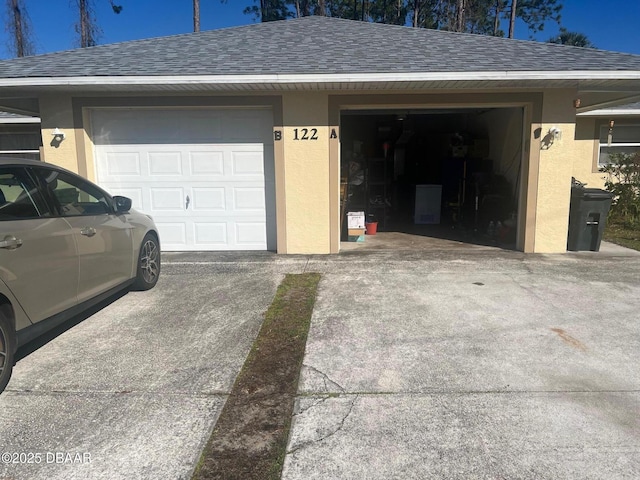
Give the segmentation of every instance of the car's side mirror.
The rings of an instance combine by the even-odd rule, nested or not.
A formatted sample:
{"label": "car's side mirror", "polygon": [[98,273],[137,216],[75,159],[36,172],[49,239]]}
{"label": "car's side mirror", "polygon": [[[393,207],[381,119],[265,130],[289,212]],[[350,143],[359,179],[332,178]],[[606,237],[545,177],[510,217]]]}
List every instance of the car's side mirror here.
{"label": "car's side mirror", "polygon": [[130,211],[132,205],[132,201],[130,198],[122,196],[115,196],[113,197],[116,213],[125,213]]}

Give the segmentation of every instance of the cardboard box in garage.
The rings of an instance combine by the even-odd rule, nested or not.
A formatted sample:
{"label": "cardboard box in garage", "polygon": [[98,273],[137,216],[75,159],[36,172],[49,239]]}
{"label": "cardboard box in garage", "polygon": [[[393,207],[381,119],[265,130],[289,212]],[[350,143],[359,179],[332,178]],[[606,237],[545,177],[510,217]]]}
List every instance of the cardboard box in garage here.
{"label": "cardboard box in garage", "polygon": [[351,242],[364,242],[365,240],[365,228],[349,228],[348,231],[348,241]]}
{"label": "cardboard box in garage", "polygon": [[362,212],[347,212],[347,225],[348,229],[365,229],[365,214],[362,210]]}

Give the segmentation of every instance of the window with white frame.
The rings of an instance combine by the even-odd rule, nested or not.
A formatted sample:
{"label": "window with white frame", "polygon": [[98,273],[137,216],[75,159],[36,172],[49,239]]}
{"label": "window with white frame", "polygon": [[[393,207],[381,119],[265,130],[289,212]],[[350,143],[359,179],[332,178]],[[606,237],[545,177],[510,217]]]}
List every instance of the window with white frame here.
{"label": "window with white frame", "polygon": [[623,153],[627,154],[640,153],[640,124],[634,125],[621,125],[615,124],[611,129],[608,124],[600,127],[599,150],[598,166],[604,166],[610,163],[610,155],[616,153]]}

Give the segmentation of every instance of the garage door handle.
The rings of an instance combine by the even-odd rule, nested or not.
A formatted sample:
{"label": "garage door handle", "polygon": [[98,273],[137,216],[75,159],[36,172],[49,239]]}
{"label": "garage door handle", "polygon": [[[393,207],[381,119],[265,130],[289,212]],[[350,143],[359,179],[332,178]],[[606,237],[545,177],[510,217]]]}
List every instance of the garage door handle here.
{"label": "garage door handle", "polygon": [[5,240],[0,241],[0,248],[8,249],[10,250],[19,248],[23,243],[23,241],[12,236],[7,236],[3,239]]}
{"label": "garage door handle", "polygon": [[190,198],[187,194],[186,199],[186,204],[185,209],[188,209],[190,202]]}
{"label": "garage door handle", "polygon": [[94,228],[90,227],[86,227],[80,230],[81,235],[88,236],[86,237],[91,237],[95,235],[96,234],[96,230]]}

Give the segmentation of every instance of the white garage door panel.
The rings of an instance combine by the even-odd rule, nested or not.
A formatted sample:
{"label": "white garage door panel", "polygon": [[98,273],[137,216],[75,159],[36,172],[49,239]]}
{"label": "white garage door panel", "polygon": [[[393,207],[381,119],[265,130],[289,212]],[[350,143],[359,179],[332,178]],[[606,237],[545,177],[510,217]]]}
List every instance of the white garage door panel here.
{"label": "white garage door panel", "polygon": [[194,175],[206,175],[214,177],[218,177],[224,174],[224,152],[220,150],[216,151],[212,147],[211,151],[193,151],[189,152],[190,170]]}
{"label": "white garage door panel", "polygon": [[224,249],[229,242],[227,231],[227,223],[220,223],[209,222],[205,223],[194,223],[194,231],[195,243],[198,245],[206,245],[215,246]]}
{"label": "white garage door panel", "polygon": [[167,251],[167,247],[187,244],[187,235],[186,226],[183,221],[182,221],[172,223],[168,222],[156,222],[156,225],[159,231],[162,249]]}
{"label": "white garage door panel", "polygon": [[255,245],[258,242],[266,242],[265,228],[265,224],[261,222],[249,223],[251,222],[235,222],[235,228],[236,240],[237,244],[248,248]]}
{"label": "white garage door panel", "polygon": [[140,158],[140,153],[137,151],[124,151],[120,152],[106,152],[105,162],[101,165],[105,169],[102,173],[108,177],[117,178],[125,176],[132,176],[139,177],[141,173]]}
{"label": "white garage door panel", "polygon": [[193,210],[199,212],[214,211],[218,213],[222,213],[226,211],[225,191],[224,187],[213,188],[201,187],[195,187],[192,189],[193,193]]}
{"label": "white garage door panel", "polygon": [[233,189],[234,203],[234,209],[237,211],[241,210],[244,211],[264,211],[265,206],[264,189],[262,188],[247,188],[237,187]]}
{"label": "white garage door panel", "polygon": [[151,214],[162,214],[162,212],[181,212],[186,209],[186,199],[187,195],[184,189],[180,188],[162,187],[154,187],[149,188],[150,198],[149,206]]}
{"label": "white garage door panel", "polygon": [[149,175],[154,176],[169,176],[175,178],[174,176],[183,176],[182,159],[182,152],[178,151],[170,152],[162,151],[160,152],[149,152],[148,157],[148,161]]}
{"label": "white garage door panel", "polygon": [[[147,111],[97,111],[92,118],[96,131],[96,167],[98,183],[112,193],[131,197],[136,209],[152,215],[160,232],[163,250],[262,250],[275,247],[275,176],[273,162],[272,123],[270,111],[177,111],[162,110],[161,114],[174,115],[170,120],[153,118],[160,114]],[[168,143],[166,139],[177,139],[173,132],[169,132],[169,126],[180,131],[183,143]],[[204,121],[212,130],[202,128]],[[220,141],[214,142],[216,135]]]}

